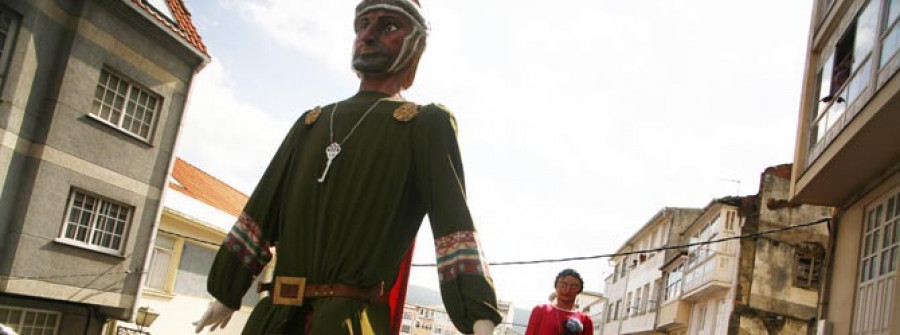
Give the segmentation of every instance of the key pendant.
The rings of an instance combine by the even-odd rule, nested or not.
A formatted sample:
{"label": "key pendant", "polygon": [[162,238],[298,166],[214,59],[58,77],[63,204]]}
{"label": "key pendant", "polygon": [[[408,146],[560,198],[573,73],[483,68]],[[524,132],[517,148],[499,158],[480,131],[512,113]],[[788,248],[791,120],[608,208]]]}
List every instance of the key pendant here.
{"label": "key pendant", "polygon": [[332,162],[339,154],[341,152],[341,148],[339,144],[334,142],[329,145],[325,149],[327,160],[325,168],[321,177],[316,181],[323,182],[328,172]]}

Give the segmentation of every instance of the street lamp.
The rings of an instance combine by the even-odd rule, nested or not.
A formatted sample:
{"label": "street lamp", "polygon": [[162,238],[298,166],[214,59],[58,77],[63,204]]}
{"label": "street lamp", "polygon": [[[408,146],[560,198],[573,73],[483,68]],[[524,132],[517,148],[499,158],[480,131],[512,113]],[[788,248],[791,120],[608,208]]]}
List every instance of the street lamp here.
{"label": "street lamp", "polygon": [[159,315],[160,314],[154,311],[148,306],[143,306],[138,309],[135,321],[139,331],[142,332],[145,327],[150,327]]}

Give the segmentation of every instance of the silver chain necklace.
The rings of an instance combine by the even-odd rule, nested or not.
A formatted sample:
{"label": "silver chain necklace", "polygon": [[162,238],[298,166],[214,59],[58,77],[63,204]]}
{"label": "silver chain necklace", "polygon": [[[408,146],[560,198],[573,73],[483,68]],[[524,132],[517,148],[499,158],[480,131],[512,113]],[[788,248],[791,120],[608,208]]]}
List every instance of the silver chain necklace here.
{"label": "silver chain necklace", "polygon": [[355,131],[355,130],[367,116],[379,103],[388,98],[382,98],[373,103],[364,113],[340,142],[336,142],[334,139],[334,132],[333,127],[334,117],[338,109],[339,103],[336,103],[332,110],[329,123],[329,141],[330,143],[325,149],[327,159],[325,168],[321,177],[316,180],[321,183],[323,183],[326,177],[333,160],[341,153],[341,144],[345,143]]}

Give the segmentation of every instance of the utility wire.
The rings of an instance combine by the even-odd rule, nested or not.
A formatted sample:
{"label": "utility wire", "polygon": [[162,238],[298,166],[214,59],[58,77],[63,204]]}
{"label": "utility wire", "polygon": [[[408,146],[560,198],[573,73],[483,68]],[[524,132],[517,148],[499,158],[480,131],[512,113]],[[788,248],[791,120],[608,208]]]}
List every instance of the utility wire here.
{"label": "utility wire", "polygon": [[7,276],[7,278],[12,279],[29,279],[27,280],[36,279],[53,279],[64,278],[87,277],[95,277],[106,276],[116,274],[123,274],[127,275],[143,272],[137,269],[130,269],[123,271],[110,271],[98,273],[82,274],[57,275],[45,276],[14,276],[16,275]]}
{"label": "utility wire", "polygon": [[[734,240],[750,238],[756,238],[765,235],[807,227],[830,221],[831,217],[826,217],[816,221],[780,228],[753,233],[712,240],[679,245],[667,246],[651,249],[636,250],[627,252],[604,254],[599,255],[536,260],[520,261],[494,262],[490,262],[487,264],[493,266],[514,265],[525,265],[547,263],[553,263],[570,261],[589,260],[601,258],[609,258],[660,251],[685,248],[689,247],[719,243]],[[412,264],[413,267],[433,267],[437,265],[431,262],[427,264]]]}
{"label": "utility wire", "polygon": [[210,245],[210,246],[219,247],[222,243],[218,243],[204,240],[189,236],[177,233],[163,229],[159,229],[159,231],[164,233],[182,238],[203,244]]}
{"label": "utility wire", "polygon": [[[684,248],[695,246],[706,245],[741,239],[753,238],[757,238],[761,236],[808,227],[827,222],[831,220],[830,216],[818,220],[806,223],[754,233],[735,236],[712,240],[679,245],[667,246],[651,249],[636,250],[627,252],[603,254],[591,256],[570,257],[564,258],[518,261],[496,262],[490,262],[487,264],[493,266],[516,265],[526,265],[546,263],[553,263],[570,261],[589,260],[601,258],[611,258],[619,256],[623,256]],[[135,268],[123,271],[116,271],[99,273],[83,274],[58,275],[54,276],[9,276],[6,278],[15,279],[48,279],[97,276],[116,274],[129,274],[143,272]],[[216,243],[169,231],[160,228],[161,232],[194,241],[200,243],[218,247],[221,243]],[[431,263],[429,264],[412,264],[413,267],[433,267],[437,264]]]}

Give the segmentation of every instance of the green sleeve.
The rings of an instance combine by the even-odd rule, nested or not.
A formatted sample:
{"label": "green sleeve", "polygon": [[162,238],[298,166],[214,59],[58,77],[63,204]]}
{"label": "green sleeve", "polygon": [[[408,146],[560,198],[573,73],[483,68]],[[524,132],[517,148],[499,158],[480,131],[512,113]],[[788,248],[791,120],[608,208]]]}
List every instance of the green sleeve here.
{"label": "green sleeve", "polygon": [[463,333],[471,333],[474,321],[487,318],[497,324],[503,319],[497,309],[496,295],[466,201],[464,174],[457,141],[455,117],[441,105],[427,105],[419,108],[414,135],[414,152],[416,179],[422,201],[426,207],[434,235],[441,292],[445,307],[455,326]]}
{"label": "green sleeve", "polygon": [[287,170],[303,125],[307,112],[296,122],[283,141],[257,185],[240,216],[218,251],[210,271],[206,289],[218,300],[230,308],[235,309],[240,308],[242,298],[255,279],[272,257],[270,249],[278,240],[278,218],[280,191],[279,186]]}

